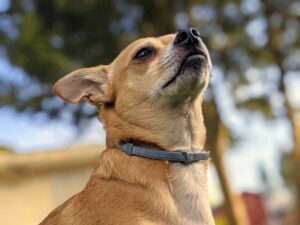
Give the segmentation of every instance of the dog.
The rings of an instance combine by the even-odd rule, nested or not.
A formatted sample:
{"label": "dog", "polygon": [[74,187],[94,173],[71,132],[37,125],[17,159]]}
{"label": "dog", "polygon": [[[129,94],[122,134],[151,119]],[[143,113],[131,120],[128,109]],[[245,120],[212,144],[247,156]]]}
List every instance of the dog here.
{"label": "dog", "polygon": [[[189,156],[186,162],[172,161],[172,157],[179,154],[186,156],[193,154],[201,154],[204,145],[206,132],[202,112],[202,104],[204,93],[209,83],[212,65],[209,53],[197,30],[193,28],[180,30],[174,34],[138,39],[125,48],[111,64],[79,69],[67,75],[56,82],[54,86],[54,92],[65,101],[74,104],[84,100],[101,108],[99,115],[106,131],[106,141],[107,149],[103,151],[93,172],[84,190],[72,197],[49,214],[40,224],[45,225],[176,225],[213,225],[214,221],[208,199],[207,186],[207,172],[208,160],[189,161]],[[133,146],[145,150],[132,153]],[[170,160],[164,159],[171,154]],[[152,156],[158,151],[156,158]],[[131,152],[126,151],[129,146]],[[121,149],[126,144],[125,150]],[[142,156],[137,155],[142,152]]]}

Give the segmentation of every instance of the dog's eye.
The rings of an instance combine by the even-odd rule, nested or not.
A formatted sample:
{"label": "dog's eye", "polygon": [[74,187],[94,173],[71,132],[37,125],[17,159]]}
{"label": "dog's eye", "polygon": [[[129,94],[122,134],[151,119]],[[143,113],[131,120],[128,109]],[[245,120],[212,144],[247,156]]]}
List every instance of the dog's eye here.
{"label": "dog's eye", "polygon": [[146,59],[151,56],[154,50],[153,49],[148,47],[149,48],[143,48],[139,50],[136,54],[134,58],[137,59],[143,60]]}

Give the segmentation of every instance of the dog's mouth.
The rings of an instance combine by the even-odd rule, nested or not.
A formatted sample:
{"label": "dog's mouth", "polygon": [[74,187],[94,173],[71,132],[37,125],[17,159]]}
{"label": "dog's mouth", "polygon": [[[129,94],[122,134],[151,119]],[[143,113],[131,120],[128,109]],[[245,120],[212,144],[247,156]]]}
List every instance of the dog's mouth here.
{"label": "dog's mouth", "polygon": [[[181,63],[177,71],[173,77],[163,85],[163,89],[167,87],[174,82],[175,82],[178,77],[183,74],[183,70],[189,67],[196,67],[193,65],[198,64],[197,68],[199,68],[199,64],[200,65],[200,67],[202,62],[207,60],[207,55],[202,50],[198,49],[194,49],[188,53],[184,58]],[[193,62],[194,63],[189,63],[189,62]]]}

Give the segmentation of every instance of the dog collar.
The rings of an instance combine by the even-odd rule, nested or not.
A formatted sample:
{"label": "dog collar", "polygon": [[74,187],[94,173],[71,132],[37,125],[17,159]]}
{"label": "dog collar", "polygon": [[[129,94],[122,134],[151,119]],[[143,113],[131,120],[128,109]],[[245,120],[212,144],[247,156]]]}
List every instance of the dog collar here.
{"label": "dog collar", "polygon": [[178,162],[186,164],[190,164],[202,160],[208,160],[209,158],[209,153],[205,151],[198,152],[192,153],[184,151],[173,151],[171,152],[167,151],[148,148],[138,146],[132,143],[125,143],[120,146],[122,151],[124,151],[127,155],[132,156],[138,156],[152,159],[161,160],[167,160],[171,162]]}

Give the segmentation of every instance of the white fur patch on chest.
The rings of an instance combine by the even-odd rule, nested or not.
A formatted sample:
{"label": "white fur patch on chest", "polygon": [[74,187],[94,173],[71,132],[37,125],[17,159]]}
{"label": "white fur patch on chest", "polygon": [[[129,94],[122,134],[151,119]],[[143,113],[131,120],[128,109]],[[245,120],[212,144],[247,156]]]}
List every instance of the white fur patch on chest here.
{"label": "white fur patch on chest", "polygon": [[171,163],[169,168],[170,180],[172,187],[172,192],[176,202],[179,214],[179,218],[177,220],[177,225],[213,225],[214,223],[212,216],[211,210],[208,199],[207,190],[207,172],[206,165],[201,162],[199,163],[195,163],[188,165],[177,163]]}

